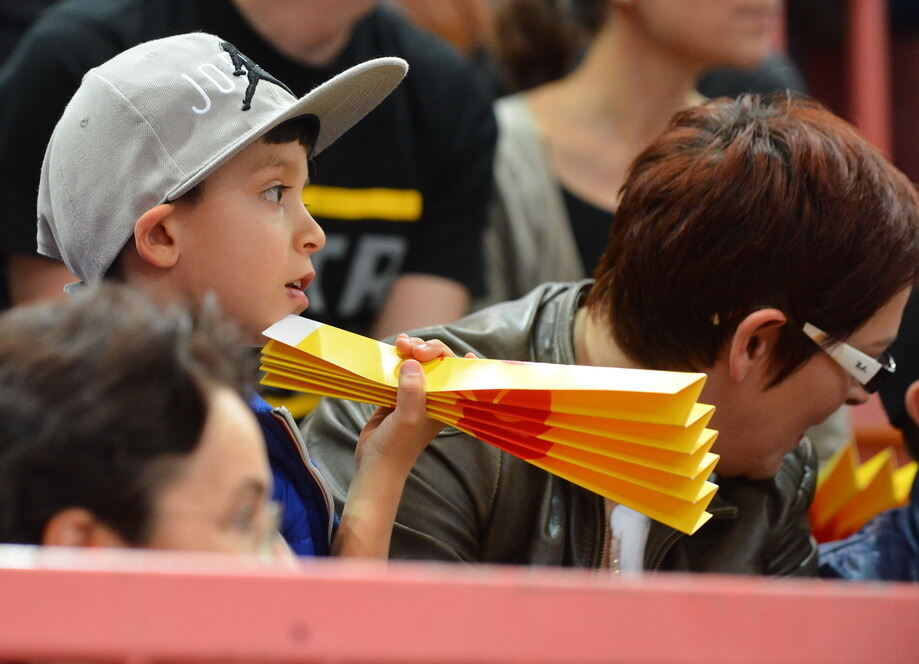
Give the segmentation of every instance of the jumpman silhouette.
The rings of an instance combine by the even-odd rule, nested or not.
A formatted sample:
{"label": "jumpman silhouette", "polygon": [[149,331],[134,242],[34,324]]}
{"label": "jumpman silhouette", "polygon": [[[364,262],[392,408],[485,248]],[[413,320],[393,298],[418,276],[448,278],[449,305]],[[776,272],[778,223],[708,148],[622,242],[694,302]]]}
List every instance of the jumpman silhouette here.
{"label": "jumpman silhouette", "polygon": [[294,96],[293,92],[282,82],[270,74],[249,58],[240,52],[238,48],[228,42],[221,42],[220,47],[229,54],[234,70],[233,75],[238,76],[246,75],[248,83],[245,93],[241,111],[248,111],[251,107],[251,102],[257,85],[260,80],[265,80],[278,86]]}

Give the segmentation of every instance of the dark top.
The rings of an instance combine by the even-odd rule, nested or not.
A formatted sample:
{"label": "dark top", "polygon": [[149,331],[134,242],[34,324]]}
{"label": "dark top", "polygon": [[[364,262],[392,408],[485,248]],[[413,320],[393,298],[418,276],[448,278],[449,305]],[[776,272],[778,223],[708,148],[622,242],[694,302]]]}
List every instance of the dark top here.
{"label": "dark top", "polygon": [[[227,0],[70,0],[48,10],[23,39],[0,77],[0,152],[15,156],[17,166],[8,170],[0,185],[0,252],[35,252],[37,184],[46,143],[64,106],[78,86],[83,73],[129,47],[146,40],[197,30],[215,33],[229,41],[300,95],[342,70],[372,57],[396,55],[405,58],[411,67],[407,78],[388,99],[318,157],[310,177],[315,185],[306,191],[311,210],[327,233],[327,245],[315,260],[319,277],[310,289],[309,317],[365,333],[381,307],[393,278],[402,273],[432,274],[464,283],[473,294],[482,294],[481,233],[491,186],[491,170],[496,133],[489,91],[462,57],[444,42],[417,29],[386,7],[378,7],[356,25],[350,42],[333,64],[321,69],[308,68],[285,57],[257,35]],[[350,219],[341,203],[363,203],[360,218]],[[372,187],[384,190],[373,198],[360,191]]]}
{"label": "dark top", "polygon": [[896,362],[896,371],[882,386],[879,391],[880,397],[891,424],[903,432],[907,450],[914,459],[919,459],[919,430],[905,409],[905,394],[911,384],[919,378],[919,290],[914,290],[904,310],[897,337],[889,350]]}
{"label": "dark top", "polygon": [[[13,51],[27,29],[36,18],[57,0],[0,0],[0,66],[4,63]],[[6,280],[6,257],[0,250],[0,312],[9,305]],[[6,245],[6,229],[0,223],[0,247]],[[17,244],[15,238],[11,244]]]}
{"label": "dark top", "polygon": [[0,0],[0,65],[7,59],[27,29],[42,12],[58,0]]}
{"label": "dark top", "polygon": [[584,268],[585,276],[590,276],[599,262],[607,243],[611,225],[614,217],[614,213],[594,205],[575,195],[566,188],[562,187],[564,203],[568,214],[573,234]]}
{"label": "dark top", "polygon": [[708,72],[701,77],[697,85],[699,92],[709,98],[726,97],[736,97],[744,93],[752,93],[767,95],[788,90],[799,93],[807,93],[807,87],[802,74],[791,58],[783,54],[773,54],[765,59],[758,67],[747,69],[720,68]]}

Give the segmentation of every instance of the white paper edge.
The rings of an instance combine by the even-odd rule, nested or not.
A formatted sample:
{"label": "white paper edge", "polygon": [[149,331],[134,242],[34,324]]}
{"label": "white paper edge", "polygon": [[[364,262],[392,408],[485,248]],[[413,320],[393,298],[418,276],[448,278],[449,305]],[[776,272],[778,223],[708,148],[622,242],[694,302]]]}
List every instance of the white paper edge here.
{"label": "white paper edge", "polygon": [[278,342],[291,346],[295,346],[306,337],[323,325],[323,323],[291,314],[272,325],[262,332],[263,335]]}

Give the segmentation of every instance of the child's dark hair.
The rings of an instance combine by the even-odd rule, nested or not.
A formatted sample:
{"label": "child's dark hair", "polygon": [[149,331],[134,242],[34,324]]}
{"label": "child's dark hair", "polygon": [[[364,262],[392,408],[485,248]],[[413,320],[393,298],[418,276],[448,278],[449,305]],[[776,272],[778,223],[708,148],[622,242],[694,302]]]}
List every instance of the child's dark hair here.
{"label": "child's dark hair", "polygon": [[88,510],[130,544],[143,545],[147,535],[153,496],[171,477],[179,460],[196,450],[207,416],[209,393],[215,386],[228,386],[240,392],[254,375],[254,367],[233,326],[222,321],[211,303],[192,315],[176,307],[157,307],[141,293],[122,285],[106,284],[88,289],[64,304],[48,303],[11,310],[0,318],[0,543],[40,544],[47,522],[59,511],[74,507]]}

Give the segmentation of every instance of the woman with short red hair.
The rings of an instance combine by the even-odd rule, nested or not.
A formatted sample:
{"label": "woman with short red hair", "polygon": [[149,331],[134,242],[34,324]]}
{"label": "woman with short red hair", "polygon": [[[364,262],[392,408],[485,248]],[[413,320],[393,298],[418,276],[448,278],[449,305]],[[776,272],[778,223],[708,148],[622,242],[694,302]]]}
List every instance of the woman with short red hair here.
{"label": "woman with short red hair", "polygon": [[[595,280],[544,284],[518,300],[493,306],[454,323],[414,333],[442,340],[458,353],[513,360],[704,372],[709,376],[699,400],[717,406],[711,425],[720,432],[713,450],[722,456],[713,479],[720,488],[709,508],[714,517],[690,538],[457,431],[444,431],[420,457],[407,481],[393,536],[394,557],[524,564],[612,567],[610,542],[620,541],[620,570],[654,569],[782,575],[815,573],[816,551],[806,516],[816,481],[816,459],[804,432],[845,403],[861,403],[896,366],[885,352],[895,336],[910,288],[919,274],[919,201],[911,183],[846,123],[817,104],[784,96],[765,101],[752,97],[697,106],[676,114],[667,130],[638,155],[625,181],[616,220]],[[315,412],[308,431],[314,452],[341,500],[348,483],[355,441],[371,410],[354,403],[328,401]]]}

